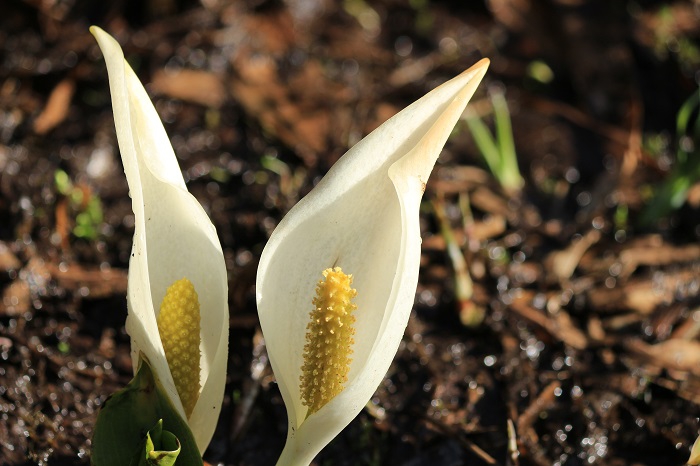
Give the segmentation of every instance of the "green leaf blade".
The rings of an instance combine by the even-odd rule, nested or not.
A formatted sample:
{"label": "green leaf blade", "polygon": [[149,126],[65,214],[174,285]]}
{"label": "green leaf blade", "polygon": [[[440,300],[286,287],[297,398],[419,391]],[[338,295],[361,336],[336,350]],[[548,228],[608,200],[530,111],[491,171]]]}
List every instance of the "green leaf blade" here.
{"label": "green leaf blade", "polygon": [[186,421],[182,419],[155,378],[147,362],[143,359],[136,375],[126,387],[112,395],[105,403],[99,414],[95,429],[91,462],[92,466],[202,466],[203,462],[192,433],[189,428]]}

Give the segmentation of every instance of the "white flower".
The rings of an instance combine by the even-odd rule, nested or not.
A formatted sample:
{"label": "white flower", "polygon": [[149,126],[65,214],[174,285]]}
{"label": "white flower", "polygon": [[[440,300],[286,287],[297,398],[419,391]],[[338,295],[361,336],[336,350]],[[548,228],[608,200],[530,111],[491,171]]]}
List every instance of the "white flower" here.
{"label": "white flower", "polygon": [[[119,146],[130,192],[135,219],[135,230],[128,277],[128,313],[126,328],[131,338],[133,366],[136,371],[141,356],[145,357],[181,417],[186,419],[201,453],[207,448],[215,429],[223,398],[228,350],[228,332],[227,277],[222,250],[214,227],[199,203],[187,190],[174,153],[163,126],[144,88],[125,59],[118,43],[100,28],[92,27],[91,31],[103,52],[108,70],[114,117]],[[201,319],[200,390],[188,419],[170,370],[158,329],[156,317],[168,287],[182,278],[187,278],[193,285],[199,298]]]}
{"label": "white flower", "polygon": [[[288,413],[289,423],[287,442],[278,464],[306,464],[355,417],[366,404],[386,373],[397,350],[408,320],[417,286],[421,246],[419,226],[419,207],[426,183],[443,146],[486,71],[489,61],[484,59],[460,75],[437,88],[390,119],[347,152],[312,191],[289,212],[273,233],[262,254],[256,282],[258,311],[270,359]],[[304,345],[318,337],[306,335],[316,287],[323,271],[337,266],[351,276],[356,295],[352,301],[355,306],[354,341],[347,379],[341,391],[311,415],[299,385],[305,360]]]}

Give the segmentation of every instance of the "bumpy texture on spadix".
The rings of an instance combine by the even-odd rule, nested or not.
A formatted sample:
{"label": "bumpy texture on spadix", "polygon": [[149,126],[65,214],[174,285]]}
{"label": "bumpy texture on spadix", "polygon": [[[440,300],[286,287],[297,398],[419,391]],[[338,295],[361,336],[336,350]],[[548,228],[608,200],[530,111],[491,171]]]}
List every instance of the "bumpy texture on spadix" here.
{"label": "bumpy texture on spadix", "polygon": [[351,358],[353,341],[356,306],[351,301],[356,295],[356,290],[351,288],[352,276],[344,273],[340,267],[323,270],[324,280],[319,281],[316,288],[316,296],[313,300],[314,309],[310,313],[310,321],[307,326],[306,341],[304,349],[302,372],[300,379],[300,388],[303,405],[309,408],[307,416],[316,412],[341,391],[347,379]]}
{"label": "bumpy texture on spadix", "polygon": [[197,401],[200,390],[200,307],[198,297],[193,284],[186,277],[173,283],[167,290],[162,302],[157,320],[158,327],[161,339],[178,394],[181,400],[187,416],[189,418]]}

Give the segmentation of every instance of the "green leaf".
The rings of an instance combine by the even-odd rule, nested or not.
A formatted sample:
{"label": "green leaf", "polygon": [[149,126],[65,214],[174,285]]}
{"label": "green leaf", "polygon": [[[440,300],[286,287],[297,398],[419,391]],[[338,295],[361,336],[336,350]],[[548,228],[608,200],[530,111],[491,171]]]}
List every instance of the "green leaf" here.
{"label": "green leaf", "polygon": [[517,192],[522,188],[523,180],[519,170],[512,130],[511,118],[506,99],[502,92],[498,91],[492,94],[492,104],[494,113],[495,131],[495,137],[491,132],[489,128],[480,117],[470,112],[466,119],[467,125],[478,148],[492,173],[506,190]]}
{"label": "green leaf", "polygon": [[[203,465],[195,440],[185,420],[181,418],[153,374],[147,361],[141,359],[137,374],[125,388],[115,393],[107,400],[99,413],[92,442],[93,446],[91,462],[92,466],[199,466]],[[142,463],[140,457],[147,461]]]}
{"label": "green leaf", "polygon": [[181,449],[180,444],[176,436],[170,432],[163,429],[163,423],[162,418],[148,433],[137,453],[132,460],[129,466],[174,466]]}
{"label": "green leaf", "polygon": [[694,110],[700,105],[700,89],[691,95],[683,104],[677,113],[676,124],[677,133],[679,136],[686,134],[689,124],[689,122]]}
{"label": "green leaf", "polygon": [[499,181],[504,188],[516,191],[522,187],[523,181],[519,170],[514,141],[510,113],[506,99],[502,92],[495,92],[492,97],[496,130],[497,143],[500,150],[500,168]]}
{"label": "green leaf", "polygon": [[57,169],[54,174],[55,185],[58,192],[65,196],[69,194],[73,189],[72,184],[68,175],[64,170]]}
{"label": "green leaf", "polygon": [[500,151],[494,139],[485,123],[477,115],[467,117],[466,121],[471,132],[473,138],[479,150],[484,158],[492,173],[496,176],[500,171],[500,159],[501,161]]}

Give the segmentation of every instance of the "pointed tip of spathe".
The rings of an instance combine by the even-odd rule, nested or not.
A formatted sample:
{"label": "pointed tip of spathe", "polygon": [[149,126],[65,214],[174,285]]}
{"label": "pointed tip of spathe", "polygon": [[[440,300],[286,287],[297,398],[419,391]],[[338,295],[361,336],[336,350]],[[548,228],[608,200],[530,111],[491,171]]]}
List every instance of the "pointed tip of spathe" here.
{"label": "pointed tip of spathe", "polygon": [[107,35],[107,33],[100,27],[95,25],[91,25],[89,28],[89,32],[96,38],[94,39],[99,39],[99,37],[103,35]]}
{"label": "pointed tip of spathe", "polygon": [[471,78],[476,78],[478,83],[482,79],[488,69],[490,65],[490,58],[483,58],[459,75],[461,76],[470,75]]}
{"label": "pointed tip of spathe", "polygon": [[115,53],[123,55],[121,48],[113,37],[108,33],[104,30],[98,26],[93,25],[89,27],[89,31],[93,36],[97,42],[101,50],[105,56],[109,54],[113,54]]}
{"label": "pointed tip of spathe", "polygon": [[488,58],[482,58],[481,60],[474,65],[472,66],[475,67],[483,67],[488,68],[488,67],[490,64],[490,59]]}
{"label": "pointed tip of spathe", "polygon": [[483,58],[456,77],[451,80],[451,82],[457,81],[458,82],[463,83],[462,88],[458,93],[456,99],[462,101],[462,112],[464,109],[484,77],[490,64],[490,60],[487,58]]}
{"label": "pointed tip of spathe", "polygon": [[472,68],[476,68],[479,72],[484,73],[486,72],[490,65],[490,59],[488,58],[482,58],[480,61],[475,64]]}
{"label": "pointed tip of spathe", "polygon": [[483,58],[473,65],[455,77],[444,83],[439,87],[457,85],[459,89],[456,93],[455,98],[457,101],[461,101],[462,111],[463,111],[487,72],[490,62],[489,58]]}

